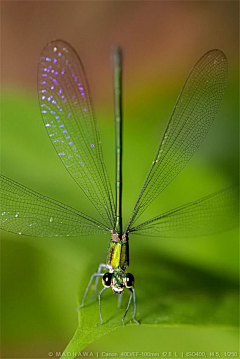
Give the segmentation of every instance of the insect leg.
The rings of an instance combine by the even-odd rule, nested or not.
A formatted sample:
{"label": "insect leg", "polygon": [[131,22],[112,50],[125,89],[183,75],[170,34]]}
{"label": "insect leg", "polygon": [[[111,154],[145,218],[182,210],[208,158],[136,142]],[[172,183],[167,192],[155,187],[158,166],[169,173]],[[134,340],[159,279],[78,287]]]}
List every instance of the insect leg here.
{"label": "insect leg", "polygon": [[135,291],[134,287],[131,288],[133,295],[133,302],[134,308],[133,317],[133,321],[139,325],[141,324],[135,319],[136,313],[136,298]]}
{"label": "insect leg", "polygon": [[84,293],[81,305],[78,308],[77,306],[77,310],[83,307],[84,305],[85,299],[86,297],[92,282],[95,277],[98,277],[103,276],[103,273],[97,273],[99,272],[95,273],[94,273],[91,277],[89,282]]}
{"label": "insect leg", "polygon": [[[97,289],[99,281],[99,277],[101,276],[96,276],[95,282],[94,297],[95,301],[97,297]],[[109,269],[109,266],[107,264],[101,263],[99,264],[101,265],[99,265],[97,273],[101,273],[101,270],[104,269]]]}
{"label": "insect leg", "polygon": [[103,287],[99,293],[98,295],[99,305],[99,311],[100,319],[100,323],[96,325],[102,325],[103,321],[102,320],[101,305],[101,295],[103,292],[103,291],[107,289],[107,287]]}
{"label": "insect leg", "polygon": [[133,294],[131,289],[129,289],[131,293],[130,294],[130,295],[127,307],[124,315],[122,319],[123,326],[125,326],[124,320],[128,312],[130,305]]}

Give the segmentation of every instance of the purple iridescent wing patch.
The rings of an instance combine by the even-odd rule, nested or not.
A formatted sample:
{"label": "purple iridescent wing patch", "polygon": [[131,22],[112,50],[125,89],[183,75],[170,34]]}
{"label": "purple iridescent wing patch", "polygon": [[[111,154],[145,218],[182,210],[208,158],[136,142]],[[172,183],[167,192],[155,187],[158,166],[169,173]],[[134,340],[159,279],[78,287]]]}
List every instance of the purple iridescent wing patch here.
{"label": "purple iridescent wing patch", "polygon": [[102,217],[105,223],[109,228],[113,228],[114,224],[114,203],[109,180],[103,160],[102,149],[94,114],[92,102],[89,88],[85,74],[84,69],[78,56],[72,47],[67,43],[60,40],[49,43],[43,50],[40,57],[38,72],[38,85],[39,99],[43,120],[50,139],[60,159],[72,177],[92,203]]}

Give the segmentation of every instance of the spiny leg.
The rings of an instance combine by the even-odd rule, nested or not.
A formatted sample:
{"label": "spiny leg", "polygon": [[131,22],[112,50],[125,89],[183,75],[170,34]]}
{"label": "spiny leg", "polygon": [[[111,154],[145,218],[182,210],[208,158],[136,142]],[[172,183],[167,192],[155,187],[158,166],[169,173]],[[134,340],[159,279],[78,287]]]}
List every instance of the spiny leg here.
{"label": "spiny leg", "polygon": [[[95,301],[97,297],[97,289],[99,281],[99,277],[101,276],[96,276],[95,283],[94,293],[94,297]],[[105,269],[109,269],[109,266],[107,264],[101,263],[99,264],[101,265],[99,265],[97,273],[99,274],[103,268]]]}
{"label": "spiny leg", "polygon": [[133,315],[133,321],[139,325],[141,324],[135,319],[136,313],[136,300],[135,291],[134,287],[133,287],[129,289],[131,293],[130,296],[126,310],[123,319],[122,317],[123,326],[125,326],[124,320],[127,314],[131,303],[132,297],[133,297],[134,310]]}
{"label": "spiny leg", "polygon": [[91,277],[89,282],[85,290],[82,301],[81,305],[77,307],[77,310],[83,307],[84,305],[85,300],[90,287],[92,282],[95,277],[98,277],[103,276],[103,273],[97,273],[99,272],[95,273],[91,276]]}
{"label": "spiny leg", "polygon": [[136,301],[135,288],[133,287],[131,288],[133,295],[133,303],[134,307],[133,316],[133,321],[139,325],[141,324],[136,320],[135,316],[136,318]]}
{"label": "spiny leg", "polygon": [[130,305],[133,294],[131,289],[129,289],[130,291],[130,295],[127,307],[124,315],[122,319],[123,326],[125,326],[124,320],[128,312]]}
{"label": "spiny leg", "polygon": [[99,309],[100,323],[95,325],[102,325],[103,321],[102,320],[101,305],[101,295],[103,292],[104,291],[108,288],[107,287],[103,287],[99,293],[98,297],[99,303]]}

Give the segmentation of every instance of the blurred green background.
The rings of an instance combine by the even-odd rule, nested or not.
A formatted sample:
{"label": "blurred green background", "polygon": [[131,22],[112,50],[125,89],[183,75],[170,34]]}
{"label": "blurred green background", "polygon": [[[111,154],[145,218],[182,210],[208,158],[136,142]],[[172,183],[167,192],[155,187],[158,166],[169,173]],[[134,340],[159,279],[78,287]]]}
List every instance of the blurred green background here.
{"label": "blurred green background", "polygon": [[[189,71],[197,60],[210,49],[219,48],[226,53],[229,63],[229,73],[226,93],[218,115],[205,141],[185,169],[144,214],[140,220],[145,220],[164,211],[204,196],[237,181],[238,167],[238,35],[239,20],[238,2],[217,1],[211,2],[137,2],[99,1],[79,2],[78,1],[1,2],[1,173],[41,193],[61,201],[97,218],[95,211],[60,163],[46,134],[39,111],[36,87],[36,73],[39,54],[46,43],[53,39],[61,38],[71,43],[82,59],[89,81],[103,145],[105,162],[113,185],[114,181],[114,136],[111,50],[117,43],[123,47],[124,55],[124,137],[123,174],[124,186],[123,201],[124,223],[127,221],[153,158],[177,97]],[[102,352],[142,351],[146,352],[215,351],[238,351],[238,237],[237,230],[215,236],[182,240],[132,236],[130,244],[130,271],[135,275],[138,304],[138,320],[149,325],[138,327],[128,326],[105,336],[86,349]],[[90,276],[105,259],[109,238],[105,236],[67,239],[39,239],[19,236],[1,231],[1,292],[2,358],[49,358],[48,352],[63,351],[77,327],[76,304]],[[107,307],[109,298],[102,302]]]}

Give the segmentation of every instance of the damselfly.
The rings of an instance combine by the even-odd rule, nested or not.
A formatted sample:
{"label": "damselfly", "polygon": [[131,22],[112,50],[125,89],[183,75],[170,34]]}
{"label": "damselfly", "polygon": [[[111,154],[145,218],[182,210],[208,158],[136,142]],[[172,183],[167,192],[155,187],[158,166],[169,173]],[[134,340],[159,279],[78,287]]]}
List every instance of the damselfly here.
{"label": "damselfly", "polygon": [[168,237],[172,236],[179,237],[208,234],[214,232],[231,228],[237,223],[233,205],[236,200],[235,188],[229,188],[161,214],[135,226],[136,221],[156,197],[161,193],[183,168],[204,139],[216,115],[225,90],[227,74],[227,60],[223,52],[216,50],[209,51],[198,61],[190,73],[178,98],[162,140],[143,185],[126,227],[122,223],[122,53],[118,47],[114,52],[114,96],[115,100],[116,166],[115,201],[112,192],[110,183],[104,163],[101,143],[94,114],[88,83],[81,61],[72,47],[61,39],[46,45],[41,54],[38,69],[38,89],[40,108],[47,132],[54,147],[65,168],[92,203],[101,216],[102,222],[62,203],[33,191],[1,175],[1,228],[14,233],[38,237],[73,236],[100,234],[106,233],[111,234],[106,263],[99,264],[97,272],[92,275],[83,297],[82,306],[84,306],[86,296],[93,280],[97,289],[98,279],[102,277],[103,287],[98,294],[100,321],[102,325],[101,304],[101,295],[106,288],[111,287],[114,293],[121,294],[126,287],[131,293],[123,319],[123,324],[132,299],[134,307],[133,314],[133,321],[138,323],[136,319],[136,301],[133,275],[125,272],[129,264],[129,233],[151,236]]}

